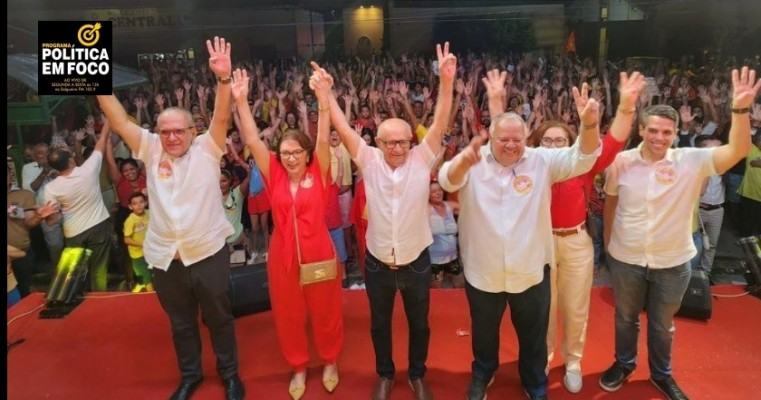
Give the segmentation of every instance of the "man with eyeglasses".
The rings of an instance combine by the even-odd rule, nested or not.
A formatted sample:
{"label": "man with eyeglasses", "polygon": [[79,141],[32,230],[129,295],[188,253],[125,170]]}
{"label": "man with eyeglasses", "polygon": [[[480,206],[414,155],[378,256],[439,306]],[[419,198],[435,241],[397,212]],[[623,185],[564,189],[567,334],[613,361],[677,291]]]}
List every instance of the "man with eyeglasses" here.
{"label": "man with eyeglasses", "polygon": [[217,371],[222,379],[227,399],[242,399],[246,393],[238,374],[238,358],[233,316],[228,296],[229,268],[229,252],[225,239],[235,231],[225,217],[220,188],[220,161],[225,151],[226,132],[231,119],[231,44],[215,36],[213,43],[207,40],[207,48],[210,54],[209,65],[218,82],[213,116],[208,134],[196,136],[191,114],[182,108],[170,108],[163,111],[157,121],[157,136],[129,121],[127,114],[115,96],[98,96],[98,101],[114,129],[146,165],[148,190],[151,201],[151,219],[144,243],[144,255],[153,272],[153,281],[159,300],[171,323],[175,350],[181,374],[181,383],[169,399],[175,400],[189,399],[203,381],[200,329],[198,325],[198,311],[200,306],[204,323],[208,327],[217,361]]}
{"label": "man with eyeglasses", "polygon": [[523,389],[530,399],[547,399],[548,380],[545,371],[548,350],[546,343],[550,303],[550,266],[555,262],[550,211],[551,184],[589,171],[600,153],[599,124],[599,103],[587,96],[588,88],[586,82],[580,91],[574,87],[574,96],[582,124],[579,139],[574,146],[563,149],[525,148],[529,133],[527,125],[521,116],[513,112],[503,113],[502,97],[507,73],[493,70],[484,79],[491,110],[495,110],[489,129],[488,144],[481,146],[487,140],[486,133],[475,137],[461,153],[442,166],[438,178],[443,189],[449,192],[459,191],[460,211],[459,217],[460,247],[466,281],[466,290],[472,322],[472,378],[467,393],[468,400],[484,400],[499,364],[500,326],[503,315],[508,305],[519,344],[518,368]]}
{"label": "man with eyeglasses", "polygon": [[391,322],[396,292],[401,291],[409,328],[409,383],[417,400],[429,400],[434,397],[424,379],[429,345],[430,330],[428,322],[431,270],[431,263],[428,248],[433,241],[428,218],[428,205],[430,172],[441,146],[442,136],[447,124],[451,109],[454,77],[456,73],[456,57],[449,53],[449,42],[437,46],[440,76],[439,96],[433,123],[421,144],[411,149],[412,129],[408,123],[398,118],[387,119],[379,125],[376,141],[378,148],[372,148],[350,127],[335,98],[331,96],[331,119],[354,161],[362,171],[365,186],[369,219],[366,238],[365,281],[371,312],[371,332],[376,358],[376,371],[379,377],[371,393],[371,400],[387,400],[393,387],[395,368],[392,355]]}

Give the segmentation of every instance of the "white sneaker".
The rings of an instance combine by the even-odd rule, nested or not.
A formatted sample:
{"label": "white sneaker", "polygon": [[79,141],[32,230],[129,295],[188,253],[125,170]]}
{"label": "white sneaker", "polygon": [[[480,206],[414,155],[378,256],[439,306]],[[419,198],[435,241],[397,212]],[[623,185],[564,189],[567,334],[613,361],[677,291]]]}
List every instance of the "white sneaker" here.
{"label": "white sneaker", "polygon": [[579,393],[582,388],[582,375],[580,370],[569,370],[567,369],[565,374],[564,381],[564,385],[570,393]]}
{"label": "white sneaker", "polygon": [[250,257],[248,261],[247,260],[247,265],[251,265],[255,264],[258,254],[256,251],[252,251],[250,255]]}
{"label": "white sneaker", "polygon": [[356,283],[354,283],[350,285],[349,290],[360,290],[360,285]]}

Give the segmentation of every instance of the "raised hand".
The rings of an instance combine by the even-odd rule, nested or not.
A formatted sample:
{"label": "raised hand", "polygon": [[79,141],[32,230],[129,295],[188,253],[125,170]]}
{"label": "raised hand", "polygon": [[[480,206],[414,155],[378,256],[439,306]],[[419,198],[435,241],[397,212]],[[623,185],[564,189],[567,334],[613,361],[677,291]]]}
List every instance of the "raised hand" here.
{"label": "raised hand", "polygon": [[753,102],[757,93],[761,87],[761,79],[756,80],[756,71],[745,66],[739,71],[735,69],[732,72],[732,81],[733,87],[732,104],[732,108],[737,109],[748,108]]}
{"label": "raised hand", "polygon": [[43,219],[49,216],[58,212],[59,208],[58,204],[52,201],[48,201],[45,205],[41,206],[36,209],[36,213],[39,218]]}
{"label": "raised hand", "polygon": [[500,71],[496,69],[491,69],[493,70],[488,71],[486,77],[482,78],[482,81],[487,91],[487,96],[490,98],[497,97],[501,98],[505,93],[505,83],[507,76],[507,72],[503,71],[500,74]]}
{"label": "raised hand", "polygon": [[582,84],[581,92],[577,87],[573,87],[572,91],[578,114],[583,125],[588,126],[592,126],[597,124],[599,120],[599,103],[594,99],[588,97],[589,86],[586,82]]}
{"label": "raised hand", "polygon": [[436,45],[438,64],[440,79],[451,83],[454,81],[457,71],[457,60],[455,56],[449,52],[449,42],[445,42],[443,47],[439,44]]}
{"label": "raised hand", "polygon": [[[333,78],[322,68],[316,62],[310,62],[313,69],[313,73],[309,80],[309,87],[314,91],[317,98],[321,101],[328,101],[333,85]],[[366,92],[366,90],[362,89]]]}
{"label": "raised hand", "polygon": [[458,94],[463,94],[465,87],[464,81],[461,79],[457,79],[455,83],[455,89]]}
{"label": "raised hand", "polygon": [[688,123],[693,121],[695,117],[692,113],[690,107],[685,105],[681,106],[679,110],[680,114],[681,121],[685,123]]}
{"label": "raised hand", "polygon": [[231,93],[235,101],[239,101],[241,100],[247,101],[249,90],[249,81],[248,72],[244,69],[236,69],[232,75],[233,81],[231,85]]}
{"label": "raised hand", "polygon": [[230,77],[232,68],[230,55],[231,53],[231,44],[225,41],[225,39],[215,36],[212,44],[212,40],[207,40],[206,45],[210,56],[209,61],[209,69],[214,73],[217,78],[222,78],[222,79]]}
{"label": "raised hand", "polygon": [[408,98],[408,85],[403,81],[399,81],[396,86],[398,94],[399,93],[404,99]]}
{"label": "raised hand", "polygon": [[488,138],[487,130],[481,129],[478,135],[476,135],[471,139],[469,144],[461,152],[461,156],[466,163],[470,166],[477,164],[481,159],[481,155],[480,150],[481,146],[485,143]]}
{"label": "raised hand", "polygon": [[158,107],[163,108],[165,102],[164,97],[162,94],[157,94],[155,97],[155,101]]}

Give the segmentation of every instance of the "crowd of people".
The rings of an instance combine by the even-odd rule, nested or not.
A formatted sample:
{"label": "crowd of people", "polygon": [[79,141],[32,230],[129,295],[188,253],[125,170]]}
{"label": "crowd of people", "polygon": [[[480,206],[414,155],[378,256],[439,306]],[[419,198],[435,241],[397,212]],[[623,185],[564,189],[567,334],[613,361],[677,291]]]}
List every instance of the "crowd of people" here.
{"label": "crowd of people", "polygon": [[245,388],[238,374],[237,347],[228,289],[231,252],[244,245],[250,264],[266,263],[275,328],[283,356],[293,370],[287,392],[297,400],[305,394],[308,359],[307,319],[323,366],[322,386],[331,393],[339,384],[338,362],[344,340],[340,290],[351,285],[352,266],[359,266],[369,301],[377,380],[370,392],[371,400],[388,399],[395,383],[391,325],[395,294],[400,291],[409,328],[408,382],[417,399],[434,398],[425,378],[430,332],[428,321],[430,287],[465,288],[472,321],[474,361],[467,399],[484,400],[499,364],[499,326],[507,306],[518,337],[520,383],[530,399],[547,399],[548,367],[555,354],[558,322],[564,327],[560,350],[565,366],[564,387],[573,394],[580,391],[590,292],[595,270],[607,265],[616,299],[615,361],[598,382],[605,391],[617,391],[636,367],[639,312],[645,307],[648,318],[648,357],[652,383],[670,399],[687,398],[671,375],[672,323],[693,268],[711,270],[725,209],[742,236],[761,235],[761,104],[755,99],[761,83],[753,70],[686,66],[664,63],[596,67],[591,61],[558,55],[548,59],[468,54],[456,57],[447,44],[437,46],[435,56],[378,57],[308,64],[289,59],[267,67],[259,60],[232,63],[230,43],[217,37],[206,43],[210,62],[197,66],[183,62],[150,63],[146,68],[151,84],[96,99],[102,115],[88,116],[80,127],[53,117],[49,135],[32,147],[18,186],[8,168],[9,279],[8,306],[29,293],[36,264],[31,232],[37,230],[54,266],[64,245],[91,248],[89,290],[107,291],[108,260],[121,266],[133,291],[155,291],[170,321],[181,379],[172,399],[188,399],[202,382],[199,308],[209,331],[228,399],[244,398]]}

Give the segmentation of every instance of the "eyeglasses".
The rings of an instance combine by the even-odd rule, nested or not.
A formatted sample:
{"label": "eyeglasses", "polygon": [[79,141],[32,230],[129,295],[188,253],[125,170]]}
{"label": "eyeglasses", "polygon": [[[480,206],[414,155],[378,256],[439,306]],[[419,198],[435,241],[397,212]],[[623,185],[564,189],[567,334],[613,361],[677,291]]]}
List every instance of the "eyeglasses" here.
{"label": "eyeglasses", "polygon": [[190,126],[185,128],[167,129],[160,130],[159,133],[162,137],[168,138],[171,134],[172,135],[176,137],[179,137],[186,133],[187,130],[194,128],[195,127]]}
{"label": "eyeglasses", "polygon": [[297,159],[301,158],[306,152],[306,150],[302,149],[296,149],[298,150],[290,151],[280,151],[279,154],[281,159],[286,159],[292,156]]}
{"label": "eyeglasses", "polygon": [[383,143],[384,144],[386,148],[390,150],[395,148],[398,144],[402,149],[406,149],[410,147],[411,145],[411,140],[393,140],[387,141],[380,139],[379,139],[381,143]]}
{"label": "eyeglasses", "polygon": [[554,144],[556,146],[561,146],[565,145],[568,141],[568,139],[564,137],[559,137],[553,138],[549,137],[545,137],[541,139],[541,144],[544,146],[550,146]]}

